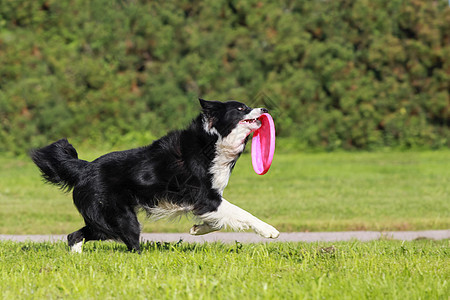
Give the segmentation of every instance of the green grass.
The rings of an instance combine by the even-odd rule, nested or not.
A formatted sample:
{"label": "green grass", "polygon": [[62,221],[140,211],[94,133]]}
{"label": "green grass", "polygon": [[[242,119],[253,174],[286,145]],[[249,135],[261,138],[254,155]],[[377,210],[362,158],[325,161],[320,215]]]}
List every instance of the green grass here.
{"label": "green grass", "polygon": [[124,245],[107,242],[87,243],[83,254],[71,254],[64,243],[24,243],[0,242],[0,293],[3,299],[193,299],[449,299],[450,262],[449,241],[419,241],[405,242],[381,240],[367,243],[356,242],[318,243],[287,243],[226,245],[217,243],[211,244],[144,244],[141,255],[126,252]]}
{"label": "green grass", "polygon": [[[239,161],[232,175],[224,195],[227,200],[247,210],[283,231],[387,230],[450,229],[450,151],[431,152],[353,153],[291,154],[276,153],[271,170],[265,176],[258,176],[252,171],[250,155],[246,154]],[[36,167],[26,158],[22,159],[0,156],[0,234],[28,234],[69,233],[83,226],[82,220],[72,203],[71,195],[63,193],[53,186],[43,184]],[[191,220],[184,218],[179,222],[150,222],[141,217],[144,232],[187,232],[192,224]],[[80,149],[81,158],[90,160],[100,154]]]}
{"label": "green grass", "polygon": [[[239,244],[229,245],[217,243],[196,244],[176,243],[159,244],[151,243],[142,244],[142,255],[127,253],[124,244],[109,242],[86,243],[83,254],[73,254],[68,251],[66,243],[30,243],[0,242],[0,294],[3,299],[218,299],[447,299],[450,295],[450,241],[423,240],[407,242],[382,240],[370,242]],[[283,231],[353,230],[358,229],[382,230],[445,229],[450,228],[450,151],[430,152],[286,154],[277,153],[271,170],[264,176],[254,175],[249,154],[240,158],[224,197]],[[30,234],[69,233],[84,225],[72,203],[70,195],[61,193],[56,188],[42,183],[37,170],[29,160],[0,156],[0,234]],[[184,218],[178,223],[143,221],[145,232],[166,231],[188,231],[192,222]],[[86,157],[87,151],[80,150],[81,157],[90,160],[100,153],[92,153]]]}

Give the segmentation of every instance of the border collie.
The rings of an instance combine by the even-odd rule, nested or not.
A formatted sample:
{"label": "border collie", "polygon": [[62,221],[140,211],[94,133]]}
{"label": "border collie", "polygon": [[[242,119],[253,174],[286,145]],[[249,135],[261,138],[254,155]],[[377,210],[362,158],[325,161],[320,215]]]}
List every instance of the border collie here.
{"label": "border collie", "polygon": [[252,229],[261,236],[268,238],[278,238],[279,232],[273,227],[265,223],[244,210],[230,203],[222,197],[232,171],[247,142],[250,133],[258,129],[262,125],[258,118],[268,110],[264,108],[251,108],[242,103],[234,101],[223,102],[200,100],[202,111],[186,130],[174,131],[144,147],[106,154],[91,162],[78,159],[77,152],[67,139],[62,139],[48,146],[31,151],[31,158],[39,168],[45,180],[67,191],[73,190],[73,202],[86,222],[84,227],[68,235],[68,244],[74,252],[81,252],[83,242],[95,240],[118,240],[124,242],[130,251],[140,252],[140,226],[136,214],[138,209],[145,209],[150,217],[157,219],[176,216],[187,213],[192,213],[200,223],[189,230],[192,235],[201,235],[228,227],[234,230]]}

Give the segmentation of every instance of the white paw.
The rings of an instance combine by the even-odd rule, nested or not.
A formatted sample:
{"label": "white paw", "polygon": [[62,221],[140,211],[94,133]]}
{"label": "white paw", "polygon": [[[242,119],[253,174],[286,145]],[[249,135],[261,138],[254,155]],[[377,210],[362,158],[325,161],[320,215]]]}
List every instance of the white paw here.
{"label": "white paw", "polygon": [[254,228],[255,232],[262,236],[266,238],[274,238],[272,239],[278,238],[279,234],[280,234],[278,230],[277,230],[272,226],[268,224],[264,223],[263,223],[256,227]]}
{"label": "white paw", "polygon": [[219,230],[212,227],[205,223],[198,225],[193,225],[191,229],[190,230],[190,234],[193,235],[202,235],[215,231]]}
{"label": "white paw", "polygon": [[71,248],[71,252],[76,253],[82,253],[82,250],[83,242],[81,242],[74,244]]}

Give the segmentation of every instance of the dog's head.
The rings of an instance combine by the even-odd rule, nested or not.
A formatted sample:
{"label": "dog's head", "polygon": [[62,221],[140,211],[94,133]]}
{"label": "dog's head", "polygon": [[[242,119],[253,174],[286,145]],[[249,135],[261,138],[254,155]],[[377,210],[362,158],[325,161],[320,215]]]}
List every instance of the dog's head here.
{"label": "dog's head", "polygon": [[261,123],[258,119],[262,114],[268,112],[266,108],[251,108],[243,103],[235,101],[220,102],[218,101],[207,101],[199,98],[203,113],[203,125],[206,132],[213,134],[218,134],[223,138],[228,137],[231,133],[246,137],[252,132],[260,128]]}

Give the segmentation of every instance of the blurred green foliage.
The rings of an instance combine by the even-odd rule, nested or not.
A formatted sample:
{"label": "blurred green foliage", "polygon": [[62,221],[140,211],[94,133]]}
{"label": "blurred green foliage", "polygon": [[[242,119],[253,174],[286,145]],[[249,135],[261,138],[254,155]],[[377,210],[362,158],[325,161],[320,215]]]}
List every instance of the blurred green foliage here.
{"label": "blurred green foliage", "polygon": [[335,0],[331,1],[209,0],[186,1],[36,0],[31,1],[1,0],[0,10],[0,151],[22,152],[63,137],[94,143],[101,142],[114,144],[149,140],[163,134],[168,130],[183,127],[199,112],[197,97],[222,100],[237,99],[252,105],[265,105],[271,107],[280,137],[289,137],[294,147],[327,149],[377,149],[381,147],[411,147],[440,148],[450,146],[450,9],[446,0]]}

